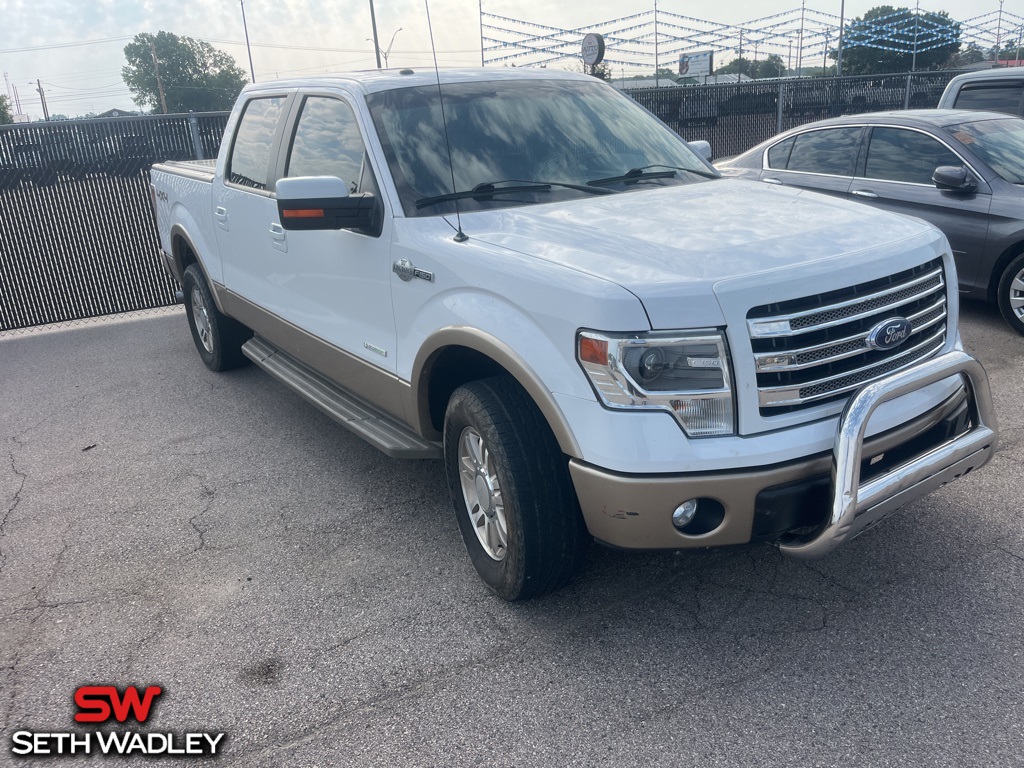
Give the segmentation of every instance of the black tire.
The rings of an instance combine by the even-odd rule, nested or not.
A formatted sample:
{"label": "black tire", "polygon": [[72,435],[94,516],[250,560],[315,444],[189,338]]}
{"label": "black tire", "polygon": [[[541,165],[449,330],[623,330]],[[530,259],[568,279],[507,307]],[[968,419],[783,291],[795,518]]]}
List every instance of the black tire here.
{"label": "black tire", "polygon": [[[997,299],[999,308],[1005,320],[1017,333],[1024,335],[1024,308],[1021,304],[1024,299],[1024,253],[1015,257],[1004,271],[999,282]],[[1016,303],[1017,307],[1012,306]]]}
{"label": "black tire", "polygon": [[194,343],[204,364],[210,369],[217,372],[229,370],[245,365],[248,361],[241,350],[242,345],[252,336],[252,332],[236,320],[223,314],[218,310],[204,275],[197,264],[191,264],[186,269],[182,279],[185,308]]}
{"label": "black tire", "polygon": [[[457,389],[449,400],[444,424],[444,453],[448,482],[458,524],[471,559],[480,577],[497,595],[510,602],[539,596],[566,585],[583,564],[590,538],[583,521],[564,455],[542,414],[519,384],[505,375],[472,382]],[[475,506],[463,488],[463,478],[473,476],[472,459],[463,473],[464,439],[472,442],[478,437],[490,463],[498,492]],[[504,518],[506,537],[503,555],[499,546],[491,547],[501,558],[489,554],[476,531]],[[475,508],[479,525],[474,524],[471,507]],[[490,481],[483,477],[480,481],[486,489]],[[473,484],[479,500],[481,486]],[[492,509],[482,512],[484,502]]]}

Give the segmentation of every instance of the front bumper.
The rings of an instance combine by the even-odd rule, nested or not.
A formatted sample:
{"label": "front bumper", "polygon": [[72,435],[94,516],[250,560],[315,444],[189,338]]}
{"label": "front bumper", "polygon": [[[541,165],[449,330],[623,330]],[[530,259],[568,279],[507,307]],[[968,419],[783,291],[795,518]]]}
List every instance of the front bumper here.
{"label": "front bumper", "polygon": [[[784,553],[804,559],[823,556],[904,505],[988,462],[996,446],[995,418],[987,377],[980,364],[964,352],[952,351],[863,388],[850,400],[839,419],[832,452],[762,469],[678,475],[637,475],[611,472],[573,459],[570,470],[590,534],[604,543],[630,549],[674,549],[742,544],[755,539],[776,538]],[[910,422],[867,441],[863,440],[871,414],[883,403],[958,373],[965,382],[962,391],[938,407]],[[686,499],[702,499],[713,512],[705,522],[681,532],[671,522],[672,511]],[[896,464],[885,459],[886,453],[896,457]]]}

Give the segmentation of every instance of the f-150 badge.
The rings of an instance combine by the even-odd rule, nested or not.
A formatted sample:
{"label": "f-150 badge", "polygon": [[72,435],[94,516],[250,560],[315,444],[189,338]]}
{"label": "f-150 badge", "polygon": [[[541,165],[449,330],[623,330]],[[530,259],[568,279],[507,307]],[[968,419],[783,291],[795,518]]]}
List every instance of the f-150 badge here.
{"label": "f-150 badge", "polygon": [[393,264],[393,271],[398,275],[401,280],[408,282],[415,278],[419,278],[430,282],[434,282],[434,275],[430,272],[416,268],[408,259],[403,258]]}

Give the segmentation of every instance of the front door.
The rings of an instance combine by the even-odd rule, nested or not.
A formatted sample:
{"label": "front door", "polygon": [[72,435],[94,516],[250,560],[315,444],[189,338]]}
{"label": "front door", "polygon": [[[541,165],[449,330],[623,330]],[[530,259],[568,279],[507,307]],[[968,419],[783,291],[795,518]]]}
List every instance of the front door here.
{"label": "front door", "polygon": [[966,287],[974,284],[987,235],[991,195],[987,184],[978,177],[979,189],[969,194],[938,190],[930,178],[938,166],[965,166],[965,161],[942,142],[922,131],[897,127],[872,127],[865,163],[850,187],[850,198],[883,209],[924,219],[939,228],[950,241],[960,284]]}
{"label": "front door", "polygon": [[[393,373],[396,369],[396,337],[391,295],[390,217],[384,213],[375,231],[339,230],[289,230],[283,240],[287,250],[276,254],[281,266],[277,278],[287,303],[280,313],[287,321],[376,370]],[[285,142],[284,177],[335,176],[347,183],[351,194],[369,193],[381,198],[353,107],[336,95],[304,95],[293,132]],[[366,381],[373,388],[374,371],[362,370],[350,381]],[[312,361],[316,367],[329,368],[328,362]],[[357,384],[352,389],[365,389]]]}

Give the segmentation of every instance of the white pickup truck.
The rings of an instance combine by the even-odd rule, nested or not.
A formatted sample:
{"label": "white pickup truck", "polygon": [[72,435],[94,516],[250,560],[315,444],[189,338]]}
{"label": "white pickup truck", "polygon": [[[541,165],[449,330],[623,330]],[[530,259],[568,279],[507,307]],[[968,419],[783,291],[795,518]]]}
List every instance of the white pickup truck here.
{"label": "white pickup truck", "polygon": [[217,372],[251,360],[391,457],[443,458],[459,527],[474,565],[485,583],[506,600],[538,595],[565,584],[583,562],[590,539],[626,549],[679,549],[771,541],[793,557],[821,557],[903,505],[985,464],[995,451],[996,431],[987,377],[960,344],[955,269],[946,238],[929,224],[800,191],[724,178],[655,117],[595,78],[550,70],[391,70],[247,86],[233,109],[216,164],[166,163],[154,166],[151,180],[166,268],[182,283],[186,312],[198,353]]}

